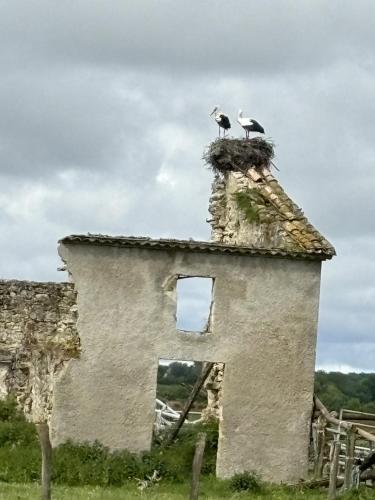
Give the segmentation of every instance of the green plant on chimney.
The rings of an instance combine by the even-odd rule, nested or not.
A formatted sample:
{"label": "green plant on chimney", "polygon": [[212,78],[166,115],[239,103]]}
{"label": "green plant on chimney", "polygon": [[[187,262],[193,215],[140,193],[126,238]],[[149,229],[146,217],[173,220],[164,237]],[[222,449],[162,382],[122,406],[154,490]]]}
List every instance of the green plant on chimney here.
{"label": "green plant on chimney", "polygon": [[233,194],[235,200],[238,208],[243,212],[245,218],[248,223],[260,222],[260,211],[261,207],[265,205],[265,201],[262,195],[255,189],[247,188],[243,191],[239,191]]}

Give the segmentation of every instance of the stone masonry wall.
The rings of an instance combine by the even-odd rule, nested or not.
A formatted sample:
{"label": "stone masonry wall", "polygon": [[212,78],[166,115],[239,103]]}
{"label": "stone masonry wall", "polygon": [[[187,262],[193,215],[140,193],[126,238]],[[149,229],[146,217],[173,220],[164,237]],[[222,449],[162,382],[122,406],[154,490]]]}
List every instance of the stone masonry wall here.
{"label": "stone masonry wall", "polygon": [[51,409],[52,393],[54,378],[65,362],[79,350],[79,339],[76,327],[77,312],[76,295],[73,283],[43,283],[9,280],[0,280],[0,397],[11,391],[15,393],[26,414],[31,415],[33,420],[48,420]]}
{"label": "stone masonry wall", "polygon": [[224,174],[216,174],[212,186],[212,194],[210,198],[209,211],[212,216],[210,221],[212,229],[211,240],[217,242],[261,248],[282,248],[293,250],[295,243],[286,231],[281,223],[281,216],[270,203],[260,197],[256,205],[259,220],[252,223],[248,222],[236,203],[234,194],[257,188],[257,183],[241,173],[232,171]]}

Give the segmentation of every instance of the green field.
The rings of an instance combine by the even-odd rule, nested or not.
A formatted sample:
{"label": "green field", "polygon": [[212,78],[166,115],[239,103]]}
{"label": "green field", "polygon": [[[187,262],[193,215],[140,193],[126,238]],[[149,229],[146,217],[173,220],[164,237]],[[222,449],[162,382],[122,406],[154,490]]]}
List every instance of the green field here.
{"label": "green field", "polygon": [[[256,493],[234,490],[231,481],[221,481],[214,478],[216,459],[218,430],[216,424],[200,425],[182,428],[177,440],[170,446],[165,447],[162,440],[156,438],[151,451],[140,455],[133,455],[126,451],[112,452],[98,443],[65,443],[53,450],[53,500],[60,500],[122,500],[142,498],[147,499],[187,499],[189,494],[191,477],[191,466],[198,432],[204,431],[208,437],[203,461],[200,499],[263,499],[278,500],[297,499],[326,500],[328,490],[314,491],[271,486],[260,482],[261,491]],[[41,467],[40,447],[35,429],[16,408],[15,401],[10,398],[0,402],[0,500],[40,500],[40,488],[39,484]],[[374,408],[375,393],[370,391],[374,374],[352,374],[348,376],[318,372],[316,379],[317,392],[326,401],[330,400],[332,407],[350,406],[360,410]],[[196,375],[190,367],[181,367],[176,364],[171,369],[160,368],[162,380],[158,387],[158,396],[182,405],[190,391]],[[375,490],[364,488],[339,497],[342,500],[375,500]],[[159,483],[141,492],[137,485],[137,478],[146,479],[152,475],[157,470],[161,478]],[[205,398],[203,394],[197,404],[204,406]],[[357,394],[357,399],[353,400],[353,394]]]}
{"label": "green field", "polygon": [[[189,492],[189,484],[178,485],[166,483],[157,485],[142,492],[138,490],[136,484],[130,484],[125,487],[117,488],[83,487],[71,487],[57,486],[53,488],[53,500],[128,500],[140,498],[151,500],[187,500]],[[214,499],[233,499],[286,500],[290,499],[313,500],[327,500],[327,491],[294,491],[283,488],[274,488],[268,487],[260,494],[246,492],[236,493],[230,491],[228,483],[224,481],[218,481],[211,478],[204,478],[201,487],[200,498],[205,500]],[[40,500],[40,490],[38,484],[12,484],[0,483],[0,500]],[[369,500],[375,498],[375,493],[369,489],[363,489],[340,497],[341,500]]]}

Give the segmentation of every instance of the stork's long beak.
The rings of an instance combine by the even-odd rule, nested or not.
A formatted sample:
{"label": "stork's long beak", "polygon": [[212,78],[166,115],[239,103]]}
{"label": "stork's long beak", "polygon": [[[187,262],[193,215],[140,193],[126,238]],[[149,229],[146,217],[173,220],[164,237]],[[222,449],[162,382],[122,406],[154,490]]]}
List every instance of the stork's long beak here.
{"label": "stork's long beak", "polygon": [[210,114],[209,116],[212,116],[215,112],[215,108]]}

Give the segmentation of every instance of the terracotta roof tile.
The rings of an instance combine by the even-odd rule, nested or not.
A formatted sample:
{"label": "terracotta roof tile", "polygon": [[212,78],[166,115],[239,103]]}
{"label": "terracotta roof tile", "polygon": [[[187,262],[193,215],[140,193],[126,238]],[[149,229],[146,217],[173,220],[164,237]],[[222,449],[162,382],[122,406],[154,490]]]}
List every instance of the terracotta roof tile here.
{"label": "terracotta roof tile", "polygon": [[307,249],[289,250],[278,248],[255,248],[247,246],[231,245],[222,243],[190,240],[164,239],[153,239],[146,237],[120,236],[112,236],[90,233],[86,235],[71,235],[63,238],[58,242],[67,245],[77,244],[88,245],[101,245],[131,248],[141,248],[157,250],[179,250],[192,252],[209,253],[214,253],[219,254],[224,253],[261,256],[272,256],[280,258],[288,258],[318,260],[330,259],[332,255],[328,253],[322,252],[317,253],[314,248]]}
{"label": "terracotta roof tile", "polygon": [[[257,183],[252,187],[259,190],[262,195],[274,208],[278,214],[285,230],[291,237],[295,243],[296,247],[304,251],[316,253],[320,255],[326,255],[328,259],[336,254],[334,247],[324,238],[308,220],[304,215],[302,209],[292,201],[272,174],[269,169],[264,168],[260,171],[252,168],[246,174],[249,179]],[[259,181],[261,177],[262,182]]]}

